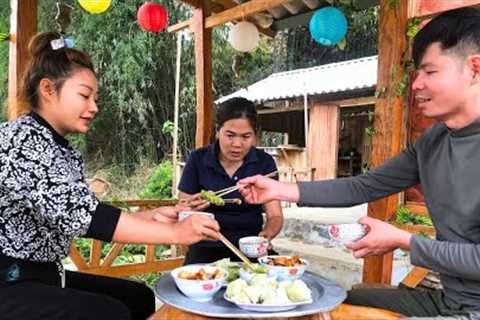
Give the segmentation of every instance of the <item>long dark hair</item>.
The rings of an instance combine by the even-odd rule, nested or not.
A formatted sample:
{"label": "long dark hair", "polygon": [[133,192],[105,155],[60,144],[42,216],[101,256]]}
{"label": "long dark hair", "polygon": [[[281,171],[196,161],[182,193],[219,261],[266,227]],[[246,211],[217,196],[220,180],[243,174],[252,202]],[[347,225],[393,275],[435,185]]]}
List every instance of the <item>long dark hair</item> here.
{"label": "long dark hair", "polygon": [[239,97],[235,97],[225,101],[219,105],[216,114],[215,122],[217,131],[223,126],[225,122],[234,119],[245,119],[249,122],[255,133],[257,133],[258,129],[258,122],[256,109],[255,104],[251,101],[247,99]]}
{"label": "long dark hair", "polygon": [[38,109],[39,105],[38,87],[41,80],[47,78],[54,82],[56,90],[60,91],[65,81],[78,69],[85,68],[95,73],[94,67],[91,58],[85,53],[76,49],[66,47],[54,50],[51,45],[51,41],[62,37],[61,33],[53,32],[46,32],[38,34],[32,38],[29,44],[29,50],[30,58],[29,63],[24,73],[19,94],[20,103],[24,104],[24,110],[28,111]]}

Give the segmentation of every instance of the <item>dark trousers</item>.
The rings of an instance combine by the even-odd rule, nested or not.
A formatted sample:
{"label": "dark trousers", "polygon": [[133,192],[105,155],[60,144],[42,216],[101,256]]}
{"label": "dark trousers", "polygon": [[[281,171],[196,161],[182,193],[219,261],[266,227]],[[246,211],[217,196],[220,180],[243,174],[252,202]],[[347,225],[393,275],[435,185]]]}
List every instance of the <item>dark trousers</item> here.
{"label": "dark trousers", "polygon": [[439,290],[413,289],[404,286],[399,288],[385,289],[368,288],[362,289],[354,289],[349,291],[345,303],[356,305],[381,308],[396,312],[408,317],[430,317],[443,316],[468,315],[469,311],[464,309],[458,304],[450,300],[446,300],[443,291]]}
{"label": "dark trousers", "polygon": [[127,319],[143,320],[155,312],[155,300],[152,291],[145,285],[132,281],[92,275],[76,272],[66,271],[66,287],[62,288],[57,285],[50,285],[34,280],[19,281],[11,283],[0,283],[0,318],[4,320],[63,319],[75,320],[112,319],[120,320]]}

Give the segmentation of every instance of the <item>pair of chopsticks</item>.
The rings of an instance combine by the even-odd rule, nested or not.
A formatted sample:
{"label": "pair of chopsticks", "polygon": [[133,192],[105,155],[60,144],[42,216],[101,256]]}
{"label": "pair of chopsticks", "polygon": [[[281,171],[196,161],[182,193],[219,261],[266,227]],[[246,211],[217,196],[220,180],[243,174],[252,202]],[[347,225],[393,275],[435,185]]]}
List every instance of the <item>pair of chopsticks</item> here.
{"label": "pair of chopsticks", "polygon": [[[239,189],[239,186],[236,185],[236,186],[229,187],[221,190],[216,191],[215,193],[218,197],[222,197],[235,191]],[[279,171],[274,171],[270,173],[265,175],[265,177],[271,177],[275,176],[278,172]]]}
{"label": "pair of chopsticks", "polygon": [[224,236],[221,234],[220,233],[221,237],[220,240],[234,253],[244,262],[247,267],[253,271],[255,270],[255,268],[248,258],[233,244]]}

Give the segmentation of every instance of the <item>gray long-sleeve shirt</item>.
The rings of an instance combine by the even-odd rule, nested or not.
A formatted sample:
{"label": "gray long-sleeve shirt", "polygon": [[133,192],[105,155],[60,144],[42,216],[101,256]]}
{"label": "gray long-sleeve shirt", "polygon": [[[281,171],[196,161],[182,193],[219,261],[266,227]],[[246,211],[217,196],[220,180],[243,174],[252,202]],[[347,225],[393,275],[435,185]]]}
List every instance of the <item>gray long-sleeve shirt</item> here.
{"label": "gray long-sleeve shirt", "polygon": [[446,298],[461,304],[467,309],[480,310],[480,120],[459,130],[451,131],[443,124],[436,124],[412,145],[397,156],[363,176],[315,182],[299,183],[300,195],[299,205],[308,206],[325,206],[344,207],[372,201],[401,191],[416,184],[421,183],[426,203],[436,231],[436,241],[413,235],[411,242],[411,263],[440,272]]}

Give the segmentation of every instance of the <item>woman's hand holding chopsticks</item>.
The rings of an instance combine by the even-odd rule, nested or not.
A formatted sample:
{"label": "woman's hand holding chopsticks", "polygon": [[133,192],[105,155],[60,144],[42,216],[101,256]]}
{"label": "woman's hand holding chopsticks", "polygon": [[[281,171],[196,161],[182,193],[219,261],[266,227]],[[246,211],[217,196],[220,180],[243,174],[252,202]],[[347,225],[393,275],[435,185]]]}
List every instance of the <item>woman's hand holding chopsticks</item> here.
{"label": "woman's hand holding chopsticks", "polygon": [[206,209],[206,208],[210,206],[209,202],[201,198],[200,193],[196,193],[198,194],[191,195],[187,197],[180,199],[179,204],[180,205],[185,206],[190,208],[187,210],[196,211],[202,211]]}
{"label": "woman's hand holding chopsticks", "polygon": [[192,214],[186,218],[177,223],[172,225],[175,237],[176,239],[175,243],[186,245],[190,245],[203,240],[220,240],[222,236],[219,231],[220,231],[220,227],[217,221],[207,216],[203,215]]}

